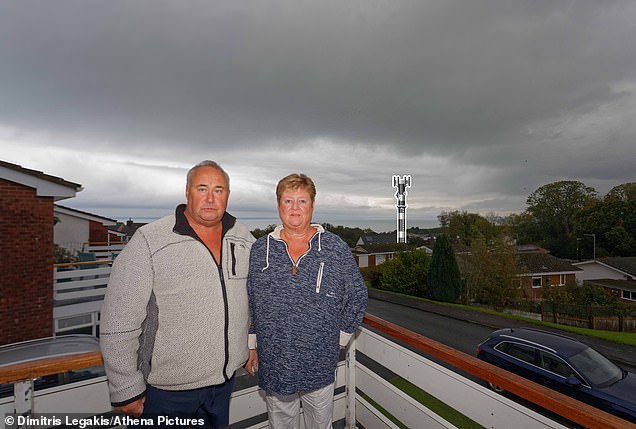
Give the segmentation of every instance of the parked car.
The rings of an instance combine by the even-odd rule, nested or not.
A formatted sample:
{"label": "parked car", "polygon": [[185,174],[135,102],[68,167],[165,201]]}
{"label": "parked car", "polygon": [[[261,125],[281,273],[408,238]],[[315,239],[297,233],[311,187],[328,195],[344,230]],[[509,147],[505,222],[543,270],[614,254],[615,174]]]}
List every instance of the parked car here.
{"label": "parked car", "polygon": [[[597,351],[575,339],[566,336],[529,328],[506,328],[495,331],[477,347],[477,358],[543,385],[622,418],[636,423],[636,376],[617,366]],[[501,393],[505,391],[489,382],[491,389]]]}

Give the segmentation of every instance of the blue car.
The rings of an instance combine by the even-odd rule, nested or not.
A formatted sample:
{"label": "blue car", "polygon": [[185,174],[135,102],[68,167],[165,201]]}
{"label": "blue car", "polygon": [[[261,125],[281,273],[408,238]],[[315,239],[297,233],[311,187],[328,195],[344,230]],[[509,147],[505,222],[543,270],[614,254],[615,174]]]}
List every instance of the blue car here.
{"label": "blue car", "polygon": [[[477,347],[477,357],[482,360],[528,379],[627,420],[636,423],[636,375],[623,370],[592,348],[570,337],[530,328],[506,328],[495,331]],[[490,388],[502,394],[503,389],[490,383]]]}

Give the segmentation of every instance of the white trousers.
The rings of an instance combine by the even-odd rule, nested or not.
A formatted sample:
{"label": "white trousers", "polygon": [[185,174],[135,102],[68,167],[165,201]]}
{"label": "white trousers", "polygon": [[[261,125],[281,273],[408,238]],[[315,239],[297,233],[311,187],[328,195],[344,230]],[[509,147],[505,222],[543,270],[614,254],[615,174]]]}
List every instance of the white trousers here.
{"label": "white trousers", "polygon": [[272,429],[300,429],[300,405],[302,405],[305,429],[332,429],[333,410],[334,382],[327,386],[310,392],[305,392],[289,395],[266,394],[266,400],[268,415],[269,427]]}

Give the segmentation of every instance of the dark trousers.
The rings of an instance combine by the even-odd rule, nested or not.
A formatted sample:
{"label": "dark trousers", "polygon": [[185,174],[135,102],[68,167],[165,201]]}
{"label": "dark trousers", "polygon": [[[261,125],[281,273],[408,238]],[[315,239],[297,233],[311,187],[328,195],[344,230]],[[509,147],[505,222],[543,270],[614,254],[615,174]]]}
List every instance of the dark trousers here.
{"label": "dark trousers", "polygon": [[168,428],[181,427],[189,427],[193,429],[202,428],[223,428],[229,424],[229,404],[234,382],[234,377],[222,384],[196,389],[181,391],[172,391],[159,389],[149,385],[147,389],[143,415],[141,417],[153,422],[154,427]]}

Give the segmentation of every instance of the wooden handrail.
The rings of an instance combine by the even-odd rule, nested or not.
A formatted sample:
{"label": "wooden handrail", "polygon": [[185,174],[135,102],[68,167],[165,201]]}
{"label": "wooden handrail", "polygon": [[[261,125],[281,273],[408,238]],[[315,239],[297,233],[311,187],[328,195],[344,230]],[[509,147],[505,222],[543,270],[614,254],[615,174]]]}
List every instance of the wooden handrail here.
{"label": "wooden handrail", "polygon": [[[508,391],[587,428],[614,429],[636,428],[636,425],[555,391],[480,360],[474,357],[367,313],[364,318],[363,323],[415,348],[444,361],[455,367],[499,386]],[[9,383],[104,364],[100,352],[96,351],[69,356],[55,357],[0,367],[0,383]]]}
{"label": "wooden handrail", "polygon": [[100,352],[96,351],[67,356],[62,356],[36,360],[12,365],[0,366],[0,384],[7,383],[11,383],[63,372],[96,366],[103,364],[103,360]]}
{"label": "wooden handrail", "polygon": [[636,425],[565,395],[512,373],[445,345],[391,323],[366,312],[363,322],[368,326],[376,329],[398,340],[484,380],[493,383],[510,392],[587,428],[610,429],[617,429],[636,428]]}
{"label": "wooden handrail", "polygon": [[104,259],[102,260],[90,261],[76,262],[66,263],[54,264],[54,267],[64,267],[81,266],[102,265],[108,264],[113,262],[113,260],[109,259]]}

